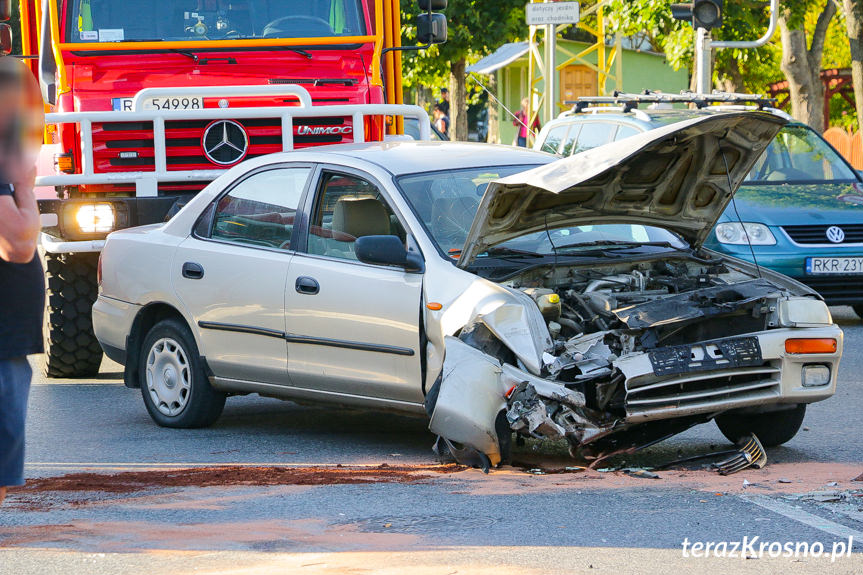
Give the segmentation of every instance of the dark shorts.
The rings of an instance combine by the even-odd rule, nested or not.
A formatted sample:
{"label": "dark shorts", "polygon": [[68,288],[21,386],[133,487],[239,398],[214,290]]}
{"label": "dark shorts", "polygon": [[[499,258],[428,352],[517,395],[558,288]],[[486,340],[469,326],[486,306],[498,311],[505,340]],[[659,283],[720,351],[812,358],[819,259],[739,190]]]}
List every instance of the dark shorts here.
{"label": "dark shorts", "polygon": [[23,467],[24,461],[25,420],[32,370],[25,356],[19,358],[0,360],[0,486],[24,485]]}
{"label": "dark shorts", "polygon": [[517,146],[522,147],[527,147],[527,139],[526,137],[518,136],[517,141]]}

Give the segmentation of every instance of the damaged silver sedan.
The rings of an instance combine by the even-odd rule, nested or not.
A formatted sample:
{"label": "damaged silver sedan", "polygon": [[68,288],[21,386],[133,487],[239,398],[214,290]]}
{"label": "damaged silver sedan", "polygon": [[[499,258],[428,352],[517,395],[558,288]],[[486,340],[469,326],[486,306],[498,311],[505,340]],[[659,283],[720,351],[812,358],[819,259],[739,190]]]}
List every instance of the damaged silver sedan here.
{"label": "damaged silver sedan", "polygon": [[429,415],[438,444],[462,462],[488,468],[506,457],[513,436],[567,441],[573,454],[607,454],[649,445],[711,418],[732,441],[754,431],[766,446],[790,440],[801,426],[807,404],[833,396],[843,337],[823,301],[806,287],[774,272],[701,248],[703,240],[784,120],[762,112],[729,112],[698,117],[559,161],[547,154],[508,147],[460,143],[374,143],[325,147],[255,158],[234,167],[197,195],[168,223],[111,233],[102,254],[100,292],[93,314],[96,334],[108,356],[125,365],[125,385],[141,389],[145,407],[158,425],[197,428],[217,421],[228,395],[251,394]]}

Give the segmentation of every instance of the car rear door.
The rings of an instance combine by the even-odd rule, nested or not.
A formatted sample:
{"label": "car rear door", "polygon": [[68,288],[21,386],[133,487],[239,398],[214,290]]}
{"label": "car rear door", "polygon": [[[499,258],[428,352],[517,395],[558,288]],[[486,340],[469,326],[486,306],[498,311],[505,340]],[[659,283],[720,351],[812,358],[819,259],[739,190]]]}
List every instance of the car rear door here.
{"label": "car rear door", "polygon": [[404,402],[416,404],[423,400],[421,380],[420,313],[423,276],[400,268],[362,263],[354,255],[353,245],[356,238],[367,235],[397,235],[408,244],[413,245],[401,219],[382,192],[382,186],[365,173],[342,169],[324,168],[315,177],[315,194],[305,203],[310,217],[308,229],[289,267],[285,297],[289,374],[294,385],[345,396],[347,400],[371,397],[397,405]]}
{"label": "car rear door", "polygon": [[201,349],[215,375],[221,378],[288,385],[284,315],[284,297],[286,277],[293,254],[294,221],[301,197],[311,173],[309,166],[280,165],[263,168],[246,175],[212,203],[197,224],[194,233],[179,246],[172,267],[174,286],[189,315],[193,318]]}

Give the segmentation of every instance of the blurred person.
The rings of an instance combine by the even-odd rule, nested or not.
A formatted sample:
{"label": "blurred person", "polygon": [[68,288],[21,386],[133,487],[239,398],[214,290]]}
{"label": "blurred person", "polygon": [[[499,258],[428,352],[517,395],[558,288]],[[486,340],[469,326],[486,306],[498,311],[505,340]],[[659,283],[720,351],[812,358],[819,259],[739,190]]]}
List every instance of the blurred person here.
{"label": "blurred person", "polygon": [[25,417],[32,371],[26,356],[43,352],[42,325],[45,291],[42,267],[36,250],[40,229],[39,213],[33,190],[35,175],[35,163],[41,141],[43,110],[38,88],[30,71],[18,61],[10,57],[1,57],[0,62],[0,504],[5,498],[7,486],[23,485]]}
{"label": "blurred person", "polygon": [[450,124],[450,120],[447,114],[446,115],[440,105],[441,104],[435,104],[433,111],[434,125],[442,134],[448,137],[449,133],[448,131]]}
{"label": "blurred person", "polygon": [[441,110],[445,116],[449,117],[450,108],[449,93],[447,88],[442,88],[440,91],[441,98],[437,105],[440,106]]}
{"label": "blurred person", "polygon": [[540,123],[537,115],[534,120],[529,129],[528,125],[529,118],[528,113],[528,106],[529,100],[525,96],[521,103],[521,110],[515,114],[515,118],[513,121],[513,125],[518,127],[517,146],[522,147],[527,147],[527,139],[529,131],[535,134],[540,130]]}

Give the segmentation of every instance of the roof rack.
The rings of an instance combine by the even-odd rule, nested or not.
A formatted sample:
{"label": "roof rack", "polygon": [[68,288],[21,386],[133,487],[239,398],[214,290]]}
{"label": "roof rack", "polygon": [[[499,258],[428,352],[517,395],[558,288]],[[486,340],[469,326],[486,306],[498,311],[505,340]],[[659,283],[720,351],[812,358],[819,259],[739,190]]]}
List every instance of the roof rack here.
{"label": "roof rack", "polygon": [[622,107],[624,112],[629,112],[637,108],[642,103],[648,104],[665,103],[671,104],[678,103],[693,104],[700,109],[716,104],[747,104],[756,106],[760,109],[774,108],[778,100],[759,94],[746,94],[714,91],[710,94],[699,94],[683,90],[680,94],[668,94],[646,90],[641,93],[629,93],[614,91],[611,96],[585,97],[579,98],[575,101],[566,101],[565,104],[573,104],[572,112],[579,113],[598,105],[613,105]]}

